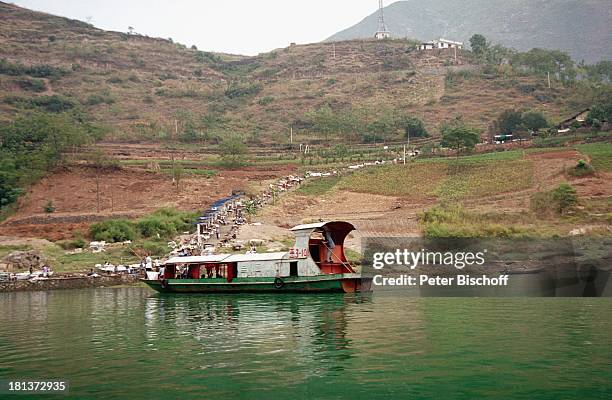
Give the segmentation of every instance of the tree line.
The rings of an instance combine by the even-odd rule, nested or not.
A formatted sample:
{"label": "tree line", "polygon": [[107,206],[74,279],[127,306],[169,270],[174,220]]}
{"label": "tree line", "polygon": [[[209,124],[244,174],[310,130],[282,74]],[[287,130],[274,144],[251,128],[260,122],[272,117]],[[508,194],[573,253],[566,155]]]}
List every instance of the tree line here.
{"label": "tree line", "polygon": [[102,129],[89,122],[84,116],[73,112],[53,113],[41,111],[31,111],[20,115],[11,122],[0,126],[0,211],[15,202],[26,186],[41,178],[50,170],[62,163],[66,151],[92,142],[103,134]]}
{"label": "tree line", "polygon": [[305,113],[303,117],[295,122],[296,127],[323,135],[326,141],[332,136],[340,136],[345,137],[354,142],[371,143],[383,142],[399,135],[413,138],[428,137],[429,133],[420,119],[400,110],[383,107],[375,110],[367,107],[353,107],[336,110],[326,104],[317,109]]}

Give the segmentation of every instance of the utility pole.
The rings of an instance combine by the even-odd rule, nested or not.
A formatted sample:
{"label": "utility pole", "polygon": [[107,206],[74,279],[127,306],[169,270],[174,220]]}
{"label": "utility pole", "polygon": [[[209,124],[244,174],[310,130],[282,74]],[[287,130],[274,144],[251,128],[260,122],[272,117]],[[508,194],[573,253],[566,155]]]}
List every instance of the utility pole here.
{"label": "utility pole", "polygon": [[335,43],[332,44],[333,52],[333,58],[335,61],[336,57],[336,48]]}
{"label": "utility pole", "polygon": [[548,86],[549,89],[551,89],[551,85],[550,72],[548,70],[547,74]]}
{"label": "utility pole", "polygon": [[404,145],[403,148],[403,164],[406,165],[406,157],[407,153],[406,149],[406,145]]}
{"label": "utility pole", "polygon": [[100,213],[100,201],[101,203],[100,194],[100,178],[99,171],[96,171],[96,191],[97,209],[97,213]]}
{"label": "utility pole", "polygon": [[293,142],[293,128],[291,124],[290,129],[290,143],[292,146]]}

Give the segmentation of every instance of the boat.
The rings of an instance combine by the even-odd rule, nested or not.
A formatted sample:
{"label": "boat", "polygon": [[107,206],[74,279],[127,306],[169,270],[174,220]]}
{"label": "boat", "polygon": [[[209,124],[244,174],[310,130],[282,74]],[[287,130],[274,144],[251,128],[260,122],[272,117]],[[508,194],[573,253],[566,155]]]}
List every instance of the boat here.
{"label": "boat", "polygon": [[351,223],[340,221],[332,221],[297,226],[291,229],[296,238],[294,247],[285,252],[233,254],[217,254],[182,257],[173,257],[164,262],[157,272],[148,271],[143,282],[158,292],[169,293],[340,293],[369,292],[371,285],[371,279],[362,277],[346,258],[344,251],[344,242],[349,233],[355,229]]}

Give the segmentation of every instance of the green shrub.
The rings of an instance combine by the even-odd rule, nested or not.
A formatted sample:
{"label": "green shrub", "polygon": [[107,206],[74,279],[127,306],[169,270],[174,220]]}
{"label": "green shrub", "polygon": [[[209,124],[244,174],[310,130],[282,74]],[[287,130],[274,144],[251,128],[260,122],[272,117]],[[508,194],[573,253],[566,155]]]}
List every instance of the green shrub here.
{"label": "green shrub", "polygon": [[53,78],[59,77],[68,73],[65,70],[51,66],[47,64],[43,64],[30,66],[25,66],[21,64],[13,64],[4,59],[0,59],[0,74],[13,75],[11,76],[29,75],[33,77],[42,78],[46,77]]}
{"label": "green shrub", "polygon": [[44,207],[44,212],[47,213],[51,213],[55,212],[55,207],[52,201],[50,200],[49,200]]}
{"label": "green shrub", "polygon": [[47,89],[44,81],[40,79],[36,79],[25,78],[18,80],[18,82],[17,82],[21,89],[34,92],[43,92]]}
{"label": "green shrub", "polygon": [[260,93],[263,87],[259,82],[254,84],[240,85],[231,85],[225,92],[225,96],[231,99],[246,97],[250,96],[254,96]]}
{"label": "green shrub", "polygon": [[172,209],[165,208],[159,210],[148,216],[141,218],[136,224],[138,232],[144,237],[157,237],[165,239],[170,239],[177,234],[183,231],[187,231],[191,229],[191,223],[195,217],[195,214],[179,211]]}
{"label": "green shrub", "polygon": [[117,76],[113,76],[107,80],[108,83],[113,84],[118,84],[123,83],[123,79]]}
{"label": "green shrub", "polygon": [[499,223],[497,218],[478,214],[468,211],[459,206],[447,205],[449,206],[436,206],[419,214],[419,220],[423,227],[424,235],[431,238],[486,237],[520,237],[527,236],[529,232],[528,228],[517,225],[504,225]]}
{"label": "green shrub", "polygon": [[82,236],[80,233],[77,233],[74,239],[57,242],[57,244],[61,247],[66,250],[70,250],[78,248],[84,248],[87,246],[87,242]]}
{"label": "green shrub", "polygon": [[26,108],[39,108],[45,111],[56,113],[68,111],[75,107],[75,103],[72,99],[59,95],[53,95],[51,96],[42,96],[27,98],[16,96],[8,97],[4,99],[6,103],[19,106]]}
{"label": "green shrub", "polygon": [[137,228],[139,233],[144,237],[153,237],[157,236],[162,237],[170,237],[177,233],[176,228],[172,222],[164,218],[153,216],[145,217],[137,222]]}
{"label": "green shrub", "polygon": [[194,57],[197,62],[205,63],[206,62],[215,64],[222,63],[223,61],[221,57],[213,53],[209,52],[200,51],[196,51]]}
{"label": "green shrub", "polygon": [[274,100],[274,97],[270,96],[265,96],[267,97],[264,97],[258,101],[258,104],[264,106],[271,104]]}
{"label": "green shrub", "polygon": [[135,253],[140,254],[144,254],[155,257],[161,257],[167,255],[169,250],[167,242],[148,240],[143,241],[143,242],[136,245],[133,245],[129,248]]}
{"label": "green shrub", "polygon": [[130,221],[122,219],[117,219],[113,220],[109,220],[93,224],[90,229],[90,234],[93,239],[98,241],[115,242],[121,242],[129,240],[134,240],[136,237],[136,230],[134,226]]}
{"label": "green shrub", "polygon": [[579,160],[577,164],[577,165],[570,169],[569,168],[568,174],[572,176],[578,177],[582,177],[587,176],[594,174],[594,169],[590,164],[583,160]]}
{"label": "green shrub", "polygon": [[113,97],[96,94],[92,94],[86,99],[85,104],[91,106],[92,106],[104,103],[107,104],[113,104],[115,101]]}
{"label": "green shrub", "polygon": [[557,206],[558,212],[562,214],[577,204],[578,200],[577,193],[575,189],[570,185],[564,182],[551,192],[553,200]]}
{"label": "green shrub", "polygon": [[546,217],[564,214],[577,204],[578,200],[576,190],[570,185],[566,183],[562,183],[556,188],[550,191],[544,192],[539,192],[532,195],[530,201],[530,209],[539,216]]}

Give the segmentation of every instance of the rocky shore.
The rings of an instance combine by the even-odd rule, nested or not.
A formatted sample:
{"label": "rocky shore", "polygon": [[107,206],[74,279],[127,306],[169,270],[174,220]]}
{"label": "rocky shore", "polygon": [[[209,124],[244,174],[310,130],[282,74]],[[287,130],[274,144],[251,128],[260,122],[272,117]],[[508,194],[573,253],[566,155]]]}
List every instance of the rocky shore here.
{"label": "rocky shore", "polygon": [[62,276],[45,279],[33,280],[5,281],[0,281],[0,293],[5,292],[36,291],[61,290],[64,289],[79,289],[105,287],[124,285],[134,285],[140,282],[138,277],[133,275],[112,275],[110,276],[99,276],[95,277],[81,276]]}

